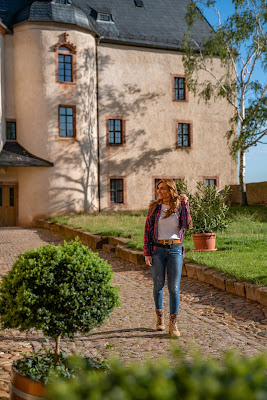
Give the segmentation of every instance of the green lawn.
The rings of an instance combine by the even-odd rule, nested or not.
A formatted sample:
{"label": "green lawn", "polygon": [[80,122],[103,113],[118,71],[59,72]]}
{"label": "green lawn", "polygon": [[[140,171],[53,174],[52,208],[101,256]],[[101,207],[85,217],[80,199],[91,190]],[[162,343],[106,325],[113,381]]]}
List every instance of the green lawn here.
{"label": "green lawn", "polygon": [[[259,206],[252,206],[248,207],[232,207],[230,210],[231,222],[227,230],[223,233],[218,233],[216,242],[217,252],[194,252],[190,251],[194,248],[192,237],[186,237],[184,241],[186,250],[186,258],[200,264],[215,268],[232,276],[242,280],[252,281],[262,286],[267,286],[267,207]],[[143,234],[146,211],[137,211],[135,212],[106,212],[88,215],[84,214],[77,214],[73,216],[68,216],[53,218],[50,220],[64,224],[85,229],[96,234],[118,236],[129,238],[128,246],[142,250],[143,246]]]}

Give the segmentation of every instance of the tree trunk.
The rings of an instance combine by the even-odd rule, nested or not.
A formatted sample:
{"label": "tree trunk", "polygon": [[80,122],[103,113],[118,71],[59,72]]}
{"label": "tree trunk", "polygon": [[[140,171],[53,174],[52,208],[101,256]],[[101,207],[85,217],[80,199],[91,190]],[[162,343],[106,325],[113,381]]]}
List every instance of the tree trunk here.
{"label": "tree trunk", "polygon": [[55,361],[54,365],[56,366],[58,364],[60,351],[60,342],[61,336],[59,335],[56,339],[55,354]]}
{"label": "tree trunk", "polygon": [[245,155],[246,157],[245,151],[240,150],[240,160],[239,173],[240,191],[240,205],[243,206],[248,206],[246,191],[245,176],[245,167],[246,169],[245,160]]}
{"label": "tree trunk", "polygon": [[[246,190],[245,178],[246,166],[246,150],[242,150],[242,147],[240,150],[240,161],[239,172],[240,194],[240,205],[242,206],[246,206],[248,205],[247,201]],[[241,87],[241,100],[240,105],[241,117],[242,117],[240,121],[240,131],[239,138],[242,138],[242,144],[244,147],[245,143],[244,136],[243,123],[245,119],[245,99],[244,82],[242,82]]]}

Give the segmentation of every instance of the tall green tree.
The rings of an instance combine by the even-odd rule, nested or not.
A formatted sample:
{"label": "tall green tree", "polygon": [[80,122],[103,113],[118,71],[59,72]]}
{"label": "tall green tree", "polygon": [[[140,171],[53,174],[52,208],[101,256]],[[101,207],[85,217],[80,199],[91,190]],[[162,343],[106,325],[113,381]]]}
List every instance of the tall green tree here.
{"label": "tall green tree", "polygon": [[[222,23],[220,12],[217,6],[218,0],[199,0],[190,2],[186,18],[189,29],[184,38],[185,53],[183,60],[188,87],[193,92],[208,101],[217,97],[225,98],[233,109],[233,115],[230,120],[231,128],[226,134],[230,148],[230,153],[235,160],[239,156],[240,163],[239,170],[240,192],[240,205],[247,205],[246,189],[245,182],[246,153],[249,148],[263,142],[267,133],[267,85],[257,79],[257,67],[267,71],[267,44],[266,27],[267,13],[266,0],[231,0],[235,11]],[[203,43],[199,43],[198,39],[190,33],[190,27],[197,18],[204,18],[203,13],[206,7],[215,11],[218,19],[218,25],[211,32],[210,36],[205,38]],[[207,78],[200,82],[199,71],[206,71]],[[215,59],[219,60],[222,68],[219,69]]]}

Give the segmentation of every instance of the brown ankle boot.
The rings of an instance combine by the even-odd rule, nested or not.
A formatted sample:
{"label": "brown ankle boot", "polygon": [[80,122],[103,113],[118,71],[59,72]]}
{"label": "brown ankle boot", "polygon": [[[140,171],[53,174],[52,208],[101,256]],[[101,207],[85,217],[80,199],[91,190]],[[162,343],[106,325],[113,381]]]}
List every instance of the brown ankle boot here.
{"label": "brown ankle boot", "polygon": [[177,326],[178,319],[178,315],[176,314],[172,314],[170,317],[169,328],[169,332],[172,338],[173,337],[179,337],[180,335],[180,333]]}
{"label": "brown ankle boot", "polygon": [[157,320],[156,329],[156,330],[161,331],[165,330],[164,319],[164,313],[162,309],[156,309]]}

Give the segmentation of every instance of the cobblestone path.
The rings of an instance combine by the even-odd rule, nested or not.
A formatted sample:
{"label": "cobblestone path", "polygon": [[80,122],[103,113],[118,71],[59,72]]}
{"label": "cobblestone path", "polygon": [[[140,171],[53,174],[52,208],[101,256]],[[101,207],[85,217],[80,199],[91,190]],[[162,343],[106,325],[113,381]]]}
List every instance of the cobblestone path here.
{"label": "cobblestone path", "polygon": [[[62,342],[62,349],[68,352],[75,352],[83,355],[104,358],[108,358],[115,355],[128,362],[135,360],[155,359],[164,356],[171,357],[171,346],[178,343],[185,349],[189,349],[196,344],[205,356],[210,355],[220,358],[222,351],[234,348],[243,353],[250,355],[266,349],[267,339],[267,317],[266,308],[259,304],[217,289],[209,285],[186,277],[182,277],[181,286],[181,299],[179,317],[179,327],[182,336],[177,340],[170,340],[167,333],[154,331],[155,323],[154,307],[152,299],[152,284],[149,270],[144,266],[136,266],[117,258],[112,254],[99,251],[99,255],[107,260],[112,266],[115,273],[114,282],[120,289],[121,307],[115,310],[107,323],[85,336],[77,336],[77,342],[66,340]],[[35,247],[53,242],[60,243],[62,238],[49,231],[41,229],[3,228],[0,232],[0,275],[6,275],[19,253]],[[9,388],[11,364],[25,352],[39,349],[44,341],[43,335],[33,332],[27,334],[12,330],[0,331],[0,399],[9,398]],[[167,292],[165,292],[165,310],[168,310]]]}

